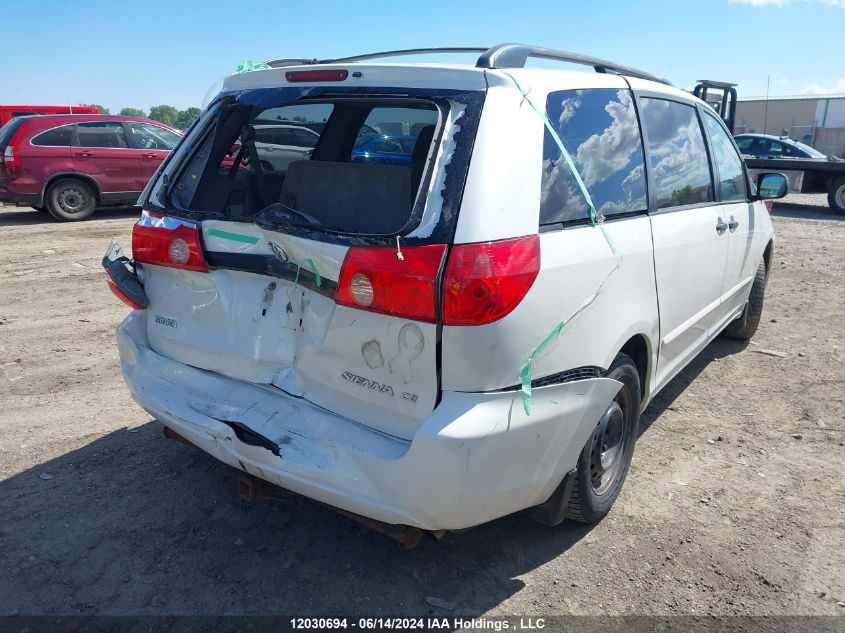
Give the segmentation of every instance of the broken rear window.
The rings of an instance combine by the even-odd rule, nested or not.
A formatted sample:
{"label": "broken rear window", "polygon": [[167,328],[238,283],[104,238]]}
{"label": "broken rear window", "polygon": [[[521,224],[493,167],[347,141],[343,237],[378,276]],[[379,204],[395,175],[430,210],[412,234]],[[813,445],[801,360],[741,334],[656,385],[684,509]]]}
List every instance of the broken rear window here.
{"label": "broken rear window", "polygon": [[418,194],[435,133],[443,118],[444,106],[422,99],[350,96],[279,104],[249,103],[242,97],[220,101],[218,113],[195,149],[176,173],[165,194],[155,193],[160,206],[239,221],[257,221],[262,224],[298,225],[329,232],[371,235],[393,235],[412,228],[413,209],[420,209]]}

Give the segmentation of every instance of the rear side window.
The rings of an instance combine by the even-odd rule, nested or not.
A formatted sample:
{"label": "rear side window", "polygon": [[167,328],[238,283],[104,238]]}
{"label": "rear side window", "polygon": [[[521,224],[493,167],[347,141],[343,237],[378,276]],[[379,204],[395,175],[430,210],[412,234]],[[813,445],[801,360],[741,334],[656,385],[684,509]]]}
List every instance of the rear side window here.
{"label": "rear side window", "polygon": [[[599,213],[608,216],[643,210],[647,208],[642,141],[631,91],[612,89],[562,90],[550,93],[546,103],[548,117],[573,161]],[[546,128],[543,151],[540,224],[551,224],[588,218],[589,214],[587,203],[552,134]]]}
{"label": "rear side window", "polygon": [[647,97],[642,99],[642,119],[647,133],[652,169],[652,181],[656,189],[657,208],[663,208],[687,205],[713,201],[709,163],[703,136],[695,108],[679,102]]}
{"label": "rear side window", "polygon": [[31,141],[31,145],[42,146],[66,147],[71,145],[74,125],[66,125],[60,127],[54,128],[41,133],[35,136]]}
{"label": "rear side window", "polygon": [[704,119],[711,142],[717,175],[718,192],[720,201],[743,201],[747,198],[745,177],[742,162],[740,157],[723,127],[713,116],[706,114]]}
{"label": "rear side window", "polygon": [[121,122],[88,122],[77,124],[78,147],[101,148],[127,148],[128,146],[123,126]]}

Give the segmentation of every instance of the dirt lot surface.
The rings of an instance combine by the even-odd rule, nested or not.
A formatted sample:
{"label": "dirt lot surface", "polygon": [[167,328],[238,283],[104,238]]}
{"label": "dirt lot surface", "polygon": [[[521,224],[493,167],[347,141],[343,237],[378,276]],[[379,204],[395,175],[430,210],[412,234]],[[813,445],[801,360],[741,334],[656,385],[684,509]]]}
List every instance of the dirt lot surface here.
{"label": "dirt lot surface", "polygon": [[[597,526],[566,525],[548,529],[519,514],[409,550],[307,500],[240,502],[231,472],[209,456],[162,438],[161,426],[132,402],[120,376],[113,331],[128,310],[108,292],[99,260],[112,237],[128,246],[134,211],[103,211],[88,222],[60,224],[33,210],[0,209],[0,418],[0,614],[436,614],[845,614],[845,220],[823,207],[779,203],[775,210],[777,240],[763,321],[752,345],[717,340],[659,395],[646,412],[629,479],[611,515]],[[452,610],[431,606],[430,597],[455,604]]]}

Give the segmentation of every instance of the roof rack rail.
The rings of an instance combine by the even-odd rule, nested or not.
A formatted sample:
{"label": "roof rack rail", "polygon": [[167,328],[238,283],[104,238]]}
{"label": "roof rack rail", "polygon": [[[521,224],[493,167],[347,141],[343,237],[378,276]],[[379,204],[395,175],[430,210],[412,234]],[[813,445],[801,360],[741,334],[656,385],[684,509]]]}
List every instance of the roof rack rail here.
{"label": "roof rack rail", "polygon": [[340,58],[323,60],[296,58],[267,61],[268,66],[275,67],[310,64],[351,63],[382,58],[427,54],[481,53],[476,62],[476,67],[487,69],[514,68],[524,68],[529,57],[540,58],[590,66],[597,72],[604,73],[608,72],[640,78],[671,85],[667,80],[643,71],[598,58],[555,49],[510,43],[497,45],[489,48],[471,47],[453,47],[406,49],[370,53]]}
{"label": "roof rack rail", "polygon": [[583,65],[592,66],[596,72],[603,73],[610,72],[649,80],[671,85],[667,80],[643,71],[598,58],[560,50],[519,44],[500,44],[485,51],[478,59],[476,66],[480,68],[523,68],[529,57],[541,58]]}
{"label": "roof rack rail", "polygon": [[303,59],[297,58],[273,60],[265,63],[272,67],[277,67],[293,65],[314,64],[343,63],[350,63],[382,58],[415,55],[431,53],[443,54],[458,53],[482,53],[486,51],[486,48],[476,47],[445,47],[441,48],[403,49],[371,53],[340,58],[319,60],[317,59]]}

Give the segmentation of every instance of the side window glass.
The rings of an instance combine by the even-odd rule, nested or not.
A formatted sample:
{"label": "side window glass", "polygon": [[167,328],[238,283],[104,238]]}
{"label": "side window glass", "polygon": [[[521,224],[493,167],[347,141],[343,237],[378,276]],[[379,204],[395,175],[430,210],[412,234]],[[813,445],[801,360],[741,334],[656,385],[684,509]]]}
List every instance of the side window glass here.
{"label": "side window glass", "polygon": [[663,99],[641,98],[643,122],[647,132],[652,168],[652,182],[656,190],[657,208],[673,207],[713,201],[710,168],[703,136],[695,108],[688,105]]}
{"label": "side window glass", "polygon": [[153,125],[134,122],[128,123],[134,142],[134,146],[141,149],[160,150],[172,150],[181,138],[178,135],[166,129]]}
{"label": "side window glass", "polygon": [[[573,161],[592,199],[598,213],[608,216],[635,211],[641,211],[647,208],[642,142],[635,109],[630,91],[613,89],[560,90],[549,94],[546,103],[548,117]],[[587,203],[552,134],[546,128],[543,147],[540,224],[551,224],[588,218],[589,214]]]}
{"label": "side window glass", "polygon": [[704,117],[713,150],[713,155],[717,173],[720,201],[738,201],[747,199],[745,177],[741,158],[737,153],[727,133],[719,122],[708,113]]}
{"label": "side window glass", "polygon": [[77,132],[79,147],[100,148],[127,148],[128,146],[125,135],[124,129],[122,124],[118,122],[88,122],[77,124]]}
{"label": "side window glass", "polygon": [[783,146],[780,142],[776,141],[770,141],[769,148],[767,153],[774,158],[779,157],[783,155]]}
{"label": "side window glass", "polygon": [[32,139],[31,144],[38,146],[43,146],[66,147],[71,145],[73,125],[65,125],[41,133],[37,135]]}
{"label": "side window glass", "polygon": [[744,153],[748,153],[755,139],[752,137],[745,137],[747,138],[737,139],[737,144],[740,150]]}
{"label": "side window glass", "polygon": [[294,129],[292,132],[295,145],[312,149],[316,147],[316,143],[319,138],[317,134],[305,129]]}

